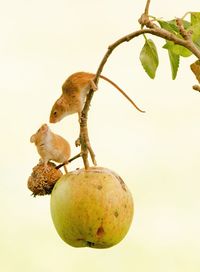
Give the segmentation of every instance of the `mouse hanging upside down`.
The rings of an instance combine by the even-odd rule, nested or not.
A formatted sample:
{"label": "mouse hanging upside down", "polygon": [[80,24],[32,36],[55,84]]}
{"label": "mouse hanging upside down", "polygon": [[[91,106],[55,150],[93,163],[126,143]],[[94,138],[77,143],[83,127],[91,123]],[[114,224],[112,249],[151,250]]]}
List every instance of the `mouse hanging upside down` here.
{"label": "mouse hanging upside down", "polygon": [[[95,74],[84,72],[77,72],[68,77],[64,83],[62,87],[62,94],[54,104],[51,111],[50,116],[50,123],[54,123],[58,122],[66,116],[76,113],[78,113],[79,119],[80,121],[81,112],[84,106],[87,95],[91,88],[95,91],[97,89],[93,81]],[[140,112],[145,112],[140,109],[124,91],[112,81],[106,77],[100,75],[100,78],[103,79],[111,84]]]}

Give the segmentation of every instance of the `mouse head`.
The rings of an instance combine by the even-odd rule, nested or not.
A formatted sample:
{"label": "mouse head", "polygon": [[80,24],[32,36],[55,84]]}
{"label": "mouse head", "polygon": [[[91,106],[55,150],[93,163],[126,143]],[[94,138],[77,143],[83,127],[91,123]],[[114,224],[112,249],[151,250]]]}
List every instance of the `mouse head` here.
{"label": "mouse head", "polygon": [[46,137],[44,136],[46,136],[49,129],[48,125],[47,124],[43,124],[38,130],[36,133],[31,136],[30,141],[32,143],[38,144],[37,143],[37,142],[44,138]]}
{"label": "mouse head", "polygon": [[54,123],[58,122],[62,119],[68,114],[67,109],[67,105],[65,100],[62,95],[54,104],[51,111],[49,121],[51,122],[49,123]]}

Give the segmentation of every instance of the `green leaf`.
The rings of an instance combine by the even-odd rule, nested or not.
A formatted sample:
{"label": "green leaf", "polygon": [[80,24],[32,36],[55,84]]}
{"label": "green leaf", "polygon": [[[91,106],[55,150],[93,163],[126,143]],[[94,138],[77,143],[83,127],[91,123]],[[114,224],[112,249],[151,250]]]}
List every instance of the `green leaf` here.
{"label": "green leaf", "polygon": [[199,24],[200,22],[200,12],[192,12],[191,15],[191,23],[192,25]]}
{"label": "green leaf", "polygon": [[192,55],[192,52],[191,52],[186,48],[180,45],[177,45],[170,41],[167,41],[165,45],[162,47],[171,51],[175,54],[183,57],[188,57]]}
{"label": "green leaf", "polygon": [[174,45],[172,42],[170,42],[166,41],[166,44],[162,47],[168,50],[168,54],[170,62],[171,69],[172,73],[172,79],[174,80],[176,78],[179,66],[180,56],[179,54],[174,53],[172,49]]}
{"label": "green leaf", "polygon": [[176,34],[178,30],[176,26],[176,28],[168,22],[167,21],[159,20],[158,21],[159,25],[160,23],[161,28],[162,28],[172,33]]}
{"label": "green leaf", "polygon": [[194,42],[195,44],[199,49],[200,51],[200,36],[199,39]]}
{"label": "green leaf", "polygon": [[156,46],[155,45],[151,39],[146,39],[145,43],[141,51],[140,56],[140,60],[143,67],[146,72],[149,76],[150,78],[154,79],[155,77],[156,72],[159,62]]}
{"label": "green leaf", "polygon": [[168,52],[170,62],[172,74],[172,79],[174,80],[176,78],[179,66],[180,56],[176,54],[174,54],[172,50],[169,49]]}
{"label": "green leaf", "polygon": [[199,40],[200,38],[200,23],[196,24],[195,24],[191,26],[188,30],[192,30],[192,40],[195,42]]}

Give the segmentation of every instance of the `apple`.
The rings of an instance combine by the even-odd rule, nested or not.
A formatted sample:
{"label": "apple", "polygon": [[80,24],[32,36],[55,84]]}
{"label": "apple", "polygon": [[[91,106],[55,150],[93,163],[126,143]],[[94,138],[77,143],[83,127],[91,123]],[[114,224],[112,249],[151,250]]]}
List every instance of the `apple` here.
{"label": "apple", "polygon": [[51,194],[51,214],[54,225],[60,237],[68,244],[74,247],[108,248],[117,244],[124,238],[128,231],[132,221],[133,215],[133,200],[130,192],[120,176],[107,168],[97,167],[92,167],[87,170],[81,169],[68,173],[60,178],[55,185]]}

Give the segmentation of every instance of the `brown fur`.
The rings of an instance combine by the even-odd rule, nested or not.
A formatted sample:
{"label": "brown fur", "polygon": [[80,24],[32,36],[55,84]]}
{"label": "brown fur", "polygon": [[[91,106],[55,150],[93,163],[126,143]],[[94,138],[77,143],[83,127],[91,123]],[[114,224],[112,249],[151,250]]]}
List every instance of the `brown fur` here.
{"label": "brown fur", "polygon": [[[89,91],[91,87],[94,88],[94,83],[91,81],[94,79],[95,75],[91,73],[81,72],[77,72],[68,77],[66,81],[64,83],[62,87],[62,94],[60,98],[55,102],[52,108],[50,116],[50,121],[51,123],[55,123],[59,121],[65,117],[66,116],[71,114],[78,113],[79,118],[85,102],[86,96]],[[109,79],[103,76],[99,77],[105,80],[114,86],[118,91],[122,93],[122,95],[126,97],[133,106],[138,110],[142,112],[145,112],[141,110],[137,107],[137,106],[127,95],[122,89]]]}
{"label": "brown fur", "polygon": [[45,124],[40,127],[40,128],[36,133],[31,136],[30,141],[36,145],[39,154],[41,158],[41,162],[47,165],[47,163],[51,160],[56,162],[61,163],[67,162],[70,156],[70,146],[68,142],[62,137],[59,135],[53,133],[46,124]]}

